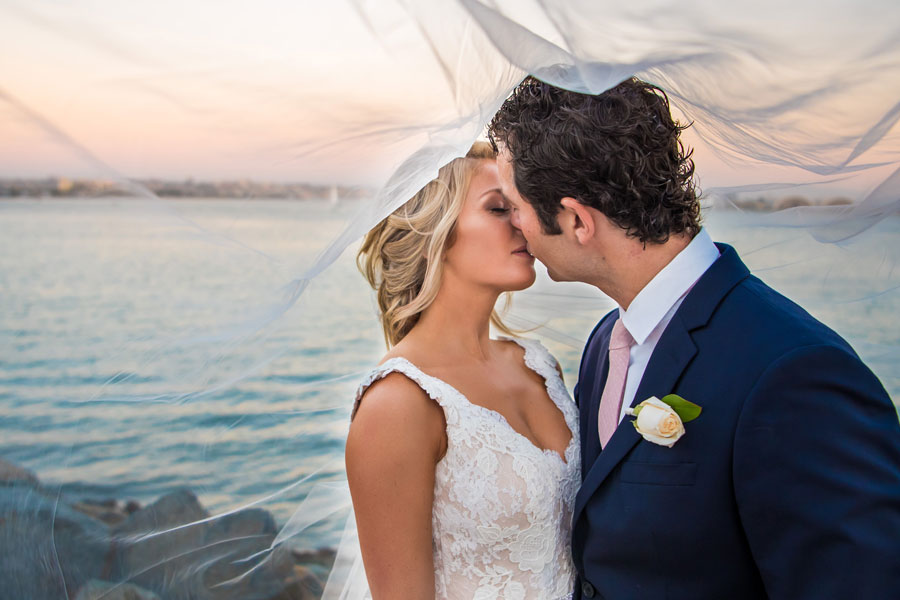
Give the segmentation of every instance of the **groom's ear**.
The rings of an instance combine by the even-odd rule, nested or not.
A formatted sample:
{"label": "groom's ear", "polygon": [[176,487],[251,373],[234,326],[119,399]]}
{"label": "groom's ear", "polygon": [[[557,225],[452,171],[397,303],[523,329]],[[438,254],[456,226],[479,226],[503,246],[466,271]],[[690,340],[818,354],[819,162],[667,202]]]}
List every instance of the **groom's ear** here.
{"label": "groom's ear", "polygon": [[558,216],[560,225],[564,230],[568,230],[575,237],[579,244],[586,245],[593,239],[595,231],[595,224],[590,209],[574,198],[568,197],[563,197],[559,203],[563,206],[563,210]]}

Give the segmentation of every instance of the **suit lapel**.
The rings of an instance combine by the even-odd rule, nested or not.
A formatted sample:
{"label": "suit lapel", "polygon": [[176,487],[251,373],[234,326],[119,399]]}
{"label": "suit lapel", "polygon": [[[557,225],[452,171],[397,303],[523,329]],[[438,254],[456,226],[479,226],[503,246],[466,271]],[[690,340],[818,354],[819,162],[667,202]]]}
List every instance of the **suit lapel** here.
{"label": "suit lapel", "polygon": [[[723,244],[716,244],[722,254],[698,281],[686,298],[663,333],[650,359],[631,405],[632,407],[651,396],[661,397],[674,391],[680,377],[698,351],[690,332],[706,325],[717,307],[732,288],[749,275],[749,271],[731,247]],[[575,501],[573,523],[577,522],[587,502],[613,470],[642,439],[626,417],[611,437],[608,444],[589,468]],[[598,407],[592,407],[589,412],[588,434],[597,437],[596,419]],[[602,386],[595,391],[596,405],[602,394]],[[596,379],[605,383],[605,376]],[[602,363],[601,368],[606,368],[606,362]]]}
{"label": "suit lapel", "polygon": [[[598,420],[599,402],[585,402],[582,407],[581,416],[586,426],[580,428],[584,434],[582,441],[582,474],[586,475],[596,460],[601,451],[598,430]],[[597,375],[590,381],[590,388],[580,391],[587,398],[600,398],[609,371],[608,356],[608,349],[611,331],[611,327],[606,327],[607,331],[600,334],[601,338],[597,340],[599,347],[594,373]]]}
{"label": "suit lapel", "polygon": [[[679,378],[697,352],[697,349],[683,324],[676,314],[660,339],[654,351],[631,405],[632,407],[651,396],[661,397],[672,392]],[[587,473],[576,498],[574,513],[576,519],[587,500],[603,482],[610,473],[642,438],[631,424],[631,417],[626,417],[616,430]],[[596,424],[591,426],[596,438]],[[597,410],[593,410],[593,418],[596,419]]]}

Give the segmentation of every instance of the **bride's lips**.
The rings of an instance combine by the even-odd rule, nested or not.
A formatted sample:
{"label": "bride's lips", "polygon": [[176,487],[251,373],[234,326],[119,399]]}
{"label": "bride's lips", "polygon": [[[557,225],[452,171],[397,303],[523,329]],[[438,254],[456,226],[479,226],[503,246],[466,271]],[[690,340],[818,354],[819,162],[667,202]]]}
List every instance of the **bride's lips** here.
{"label": "bride's lips", "polygon": [[535,257],[529,253],[526,245],[524,245],[512,252],[512,254],[520,255],[521,256],[526,257],[531,260]]}

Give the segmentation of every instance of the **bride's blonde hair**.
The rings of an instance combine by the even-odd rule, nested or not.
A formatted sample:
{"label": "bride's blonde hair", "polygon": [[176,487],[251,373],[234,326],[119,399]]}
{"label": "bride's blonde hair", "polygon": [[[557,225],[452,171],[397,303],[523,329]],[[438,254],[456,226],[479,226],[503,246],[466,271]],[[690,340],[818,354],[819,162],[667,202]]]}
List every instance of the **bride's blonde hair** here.
{"label": "bride's blonde hair", "polygon": [[[440,169],[437,177],[427,184],[407,202],[378,224],[367,234],[357,256],[357,264],[376,292],[386,342],[389,348],[405,337],[417,322],[421,313],[434,301],[440,286],[445,251],[453,244],[455,226],[462,209],[467,191],[473,175],[484,160],[494,160],[497,154],[487,142],[476,142],[464,157],[455,159]],[[492,311],[491,321],[502,333],[513,333],[502,322],[496,311]]]}

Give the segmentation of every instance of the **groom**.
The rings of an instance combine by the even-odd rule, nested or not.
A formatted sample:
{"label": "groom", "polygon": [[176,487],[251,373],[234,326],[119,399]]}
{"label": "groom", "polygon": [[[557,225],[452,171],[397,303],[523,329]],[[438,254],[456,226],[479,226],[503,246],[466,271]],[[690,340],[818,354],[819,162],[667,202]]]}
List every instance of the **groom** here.
{"label": "groom", "polygon": [[[592,283],[620,306],[600,320],[587,342],[574,395],[580,409],[583,482],[574,506],[572,550],[578,576],[575,598],[636,599],[785,599],[900,598],[900,425],[895,407],[878,380],[842,338],[752,275],[731,246],[714,243],[700,224],[699,202],[692,184],[693,164],[679,140],[680,127],[672,119],[664,92],[633,78],[597,96],[577,94],[528,78],[517,88],[492,121],[489,136],[498,149],[503,192],[513,207],[513,221],[554,280]],[[702,407],[701,416],[685,424],[686,433],[669,448],[642,438],[624,411],[646,399],[674,393]]]}

